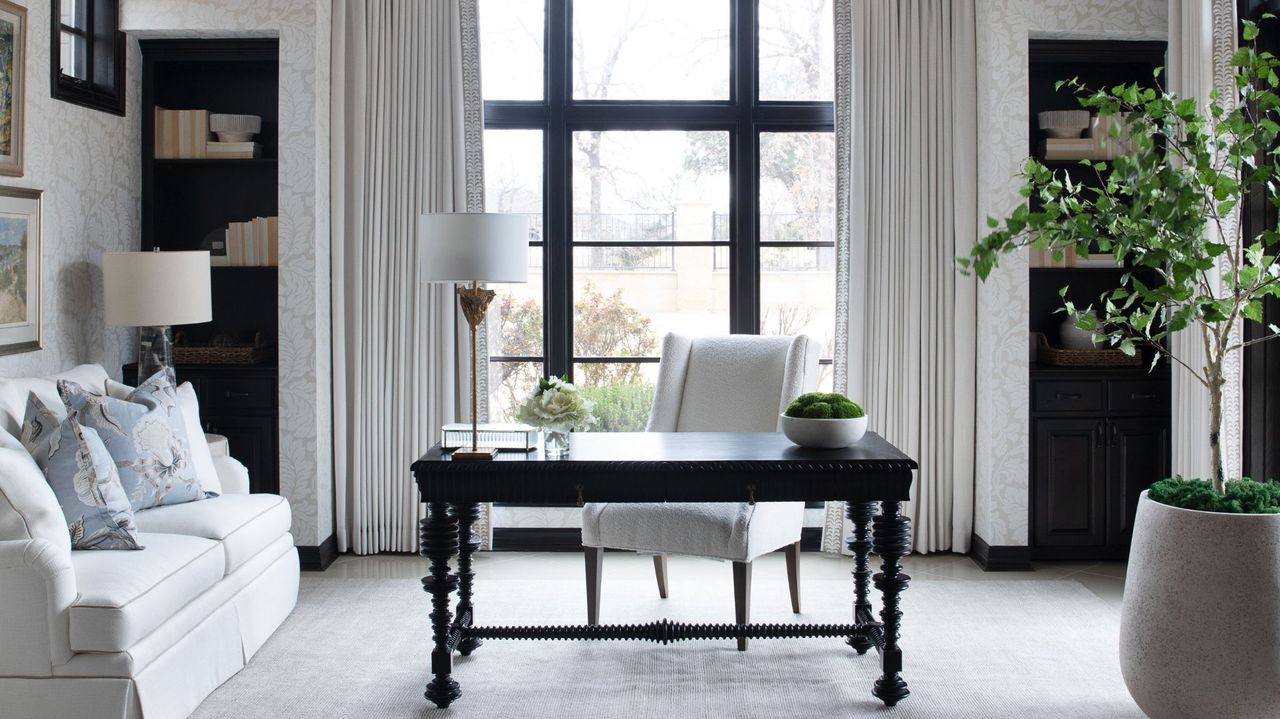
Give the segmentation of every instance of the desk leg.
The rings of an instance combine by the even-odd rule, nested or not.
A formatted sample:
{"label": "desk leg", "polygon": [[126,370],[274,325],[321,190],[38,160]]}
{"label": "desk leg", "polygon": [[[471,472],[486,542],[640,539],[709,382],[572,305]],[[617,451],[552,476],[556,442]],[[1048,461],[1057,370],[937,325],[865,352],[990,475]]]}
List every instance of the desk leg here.
{"label": "desk leg", "polygon": [[883,501],[881,505],[881,513],[873,518],[872,548],[882,559],[882,571],[873,576],[874,586],[882,592],[883,607],[881,611],[884,641],[882,653],[882,676],[874,683],[873,694],[891,707],[909,695],[907,684],[900,675],[902,668],[902,653],[898,643],[901,618],[899,594],[907,588],[910,577],[901,572],[900,559],[909,552],[911,545],[910,520],[902,516],[900,502]]}
{"label": "desk leg", "polygon": [[[853,532],[847,546],[855,556],[853,574],[855,589],[854,622],[859,623],[872,621],[873,609],[869,595],[871,574],[870,565],[870,556],[872,545],[870,528],[872,519],[877,509],[876,503],[851,503],[846,504],[846,515],[853,525]],[[871,637],[865,633],[860,633],[849,638],[847,643],[861,656],[874,647]]]}
{"label": "desk leg", "polygon": [[447,503],[431,502],[428,506],[428,516],[421,521],[421,555],[430,560],[429,576],[422,578],[423,589],[431,595],[433,610],[430,614],[434,646],[431,656],[431,672],[436,676],[427,684],[424,696],[441,708],[446,708],[461,695],[460,686],[450,677],[452,656],[449,644],[451,626],[450,595],[458,584],[458,578],[450,573],[449,561],[458,550],[458,520]]}
{"label": "desk leg", "polygon": [[[455,615],[459,624],[470,628],[474,623],[472,596],[472,586],[474,575],[472,568],[472,556],[482,543],[474,535],[472,529],[475,522],[479,518],[480,506],[475,504],[452,505],[458,520],[459,553],[458,558],[458,601]],[[482,644],[482,640],[468,635],[459,642],[458,649],[463,656],[469,655]]]}

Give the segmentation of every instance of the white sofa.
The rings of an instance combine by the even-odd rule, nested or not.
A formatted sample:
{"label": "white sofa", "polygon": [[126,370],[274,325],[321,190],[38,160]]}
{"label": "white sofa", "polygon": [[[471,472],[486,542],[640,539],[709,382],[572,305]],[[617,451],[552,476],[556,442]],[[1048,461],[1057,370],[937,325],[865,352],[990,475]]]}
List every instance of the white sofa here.
{"label": "white sofa", "polygon": [[242,668],[296,606],[300,567],[290,528],[290,507],[280,495],[249,494],[245,468],[229,456],[214,456],[222,496],[137,512],[141,551],[73,551],[60,507],[37,466],[18,440],[28,390],[56,403],[55,379],[65,376],[87,386],[102,387],[107,375],[100,366],[83,365],[56,377],[0,381],[0,586],[0,716],[25,718],[161,719],[188,716],[212,691]]}

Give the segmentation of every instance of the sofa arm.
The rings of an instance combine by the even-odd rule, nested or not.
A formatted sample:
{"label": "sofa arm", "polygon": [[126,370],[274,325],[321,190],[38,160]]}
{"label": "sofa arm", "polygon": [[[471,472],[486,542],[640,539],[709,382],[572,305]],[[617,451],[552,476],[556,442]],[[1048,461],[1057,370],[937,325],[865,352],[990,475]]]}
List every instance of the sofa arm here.
{"label": "sofa arm", "polygon": [[214,456],[212,459],[224,494],[248,494],[250,490],[250,482],[247,468],[235,458],[228,456]]}
{"label": "sofa arm", "polygon": [[53,666],[65,663],[72,655],[69,640],[69,610],[77,595],[75,576],[69,553],[46,540],[38,538],[0,541],[0,648],[0,676],[51,676]]}

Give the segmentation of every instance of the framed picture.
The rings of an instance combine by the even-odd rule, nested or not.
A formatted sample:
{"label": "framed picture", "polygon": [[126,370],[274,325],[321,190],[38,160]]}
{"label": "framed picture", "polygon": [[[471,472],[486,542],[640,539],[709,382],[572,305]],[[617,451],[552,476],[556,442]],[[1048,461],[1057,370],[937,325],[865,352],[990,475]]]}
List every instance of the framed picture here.
{"label": "framed picture", "polygon": [[41,349],[41,268],[42,246],[42,191],[25,188],[0,187],[0,354],[10,354]]}
{"label": "framed picture", "polygon": [[0,0],[0,175],[19,177],[23,175],[24,120],[25,91],[25,63],[27,44],[27,9],[6,0]]}

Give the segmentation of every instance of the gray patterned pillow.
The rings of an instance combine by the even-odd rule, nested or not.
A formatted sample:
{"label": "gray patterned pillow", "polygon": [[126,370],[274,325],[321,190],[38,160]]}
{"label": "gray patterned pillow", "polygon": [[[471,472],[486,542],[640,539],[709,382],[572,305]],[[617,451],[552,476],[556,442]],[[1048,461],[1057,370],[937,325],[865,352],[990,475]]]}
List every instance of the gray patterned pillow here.
{"label": "gray patterned pillow", "polygon": [[115,462],[123,486],[135,511],[157,506],[183,503],[205,498],[191,455],[190,445],[174,388],[163,371],[140,384],[126,399],[113,398],[84,388],[73,382],[63,380],[58,383],[59,393],[68,411],[82,425],[95,429]]}
{"label": "gray patterned pillow", "polygon": [[36,461],[57,497],[67,523],[73,549],[111,549],[140,550],[132,507],[121,483],[114,462],[98,434],[92,428],[82,427],[73,416],[61,421],[33,394],[29,395],[23,429],[23,443]]}

